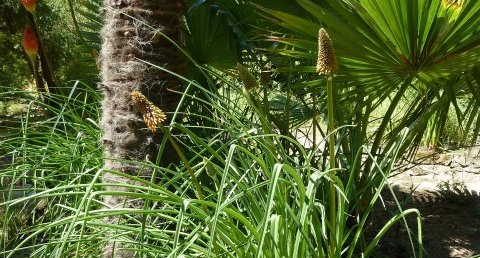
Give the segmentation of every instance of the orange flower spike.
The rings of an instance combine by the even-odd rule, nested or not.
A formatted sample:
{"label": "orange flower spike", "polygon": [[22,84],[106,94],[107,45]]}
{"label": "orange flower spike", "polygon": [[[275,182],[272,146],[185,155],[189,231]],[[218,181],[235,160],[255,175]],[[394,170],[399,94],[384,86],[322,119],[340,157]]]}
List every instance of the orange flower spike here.
{"label": "orange flower spike", "polygon": [[25,9],[29,12],[33,14],[35,13],[36,8],[37,4],[37,0],[21,0],[21,2]]}
{"label": "orange flower spike", "polygon": [[31,59],[33,63],[33,61],[36,57],[38,53],[39,49],[39,44],[38,39],[34,31],[31,26],[26,26],[23,33],[23,40],[22,44],[24,48],[25,51]]}
{"label": "orange flower spike", "polygon": [[165,121],[166,120],[166,116],[161,109],[157,107],[151,102],[141,93],[138,91],[132,91],[131,95],[134,106],[139,109],[143,116],[145,122],[152,133],[155,133],[157,129],[157,125]]}

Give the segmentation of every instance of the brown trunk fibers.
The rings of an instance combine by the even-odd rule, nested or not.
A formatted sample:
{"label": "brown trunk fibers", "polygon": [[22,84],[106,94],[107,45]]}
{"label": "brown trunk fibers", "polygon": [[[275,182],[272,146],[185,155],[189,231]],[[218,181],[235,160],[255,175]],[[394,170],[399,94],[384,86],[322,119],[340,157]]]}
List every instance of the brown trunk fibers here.
{"label": "brown trunk fibers", "polygon": [[[185,6],[183,0],[104,0],[103,7],[105,18],[105,24],[102,31],[101,70],[102,81],[101,86],[104,96],[102,104],[102,117],[101,122],[106,161],[104,167],[106,171],[103,178],[104,183],[114,183],[133,184],[130,180],[107,172],[112,170],[149,179],[151,172],[132,163],[124,162],[128,160],[142,161],[146,160],[155,161],[161,136],[160,130],[155,134],[149,131],[139,112],[132,107],[131,93],[136,90],[141,92],[152,102],[166,112],[174,111],[181,96],[173,91],[181,91],[181,81],[175,76],[145,64],[142,60],[161,66],[171,71],[182,74],[185,64],[181,52],[158,32],[160,31],[174,41],[180,43],[182,36],[182,17]],[[133,247],[121,243],[112,229],[108,234],[110,241],[105,247],[103,257],[134,257],[134,253],[121,249]],[[128,207],[133,208],[141,207],[143,201],[129,199],[123,196],[104,196],[104,202],[108,208]],[[115,217],[110,217],[105,221],[109,224],[121,223],[123,218]],[[107,191],[130,191],[124,187],[107,187]],[[175,151],[164,150],[167,155]],[[165,156],[163,161],[168,161],[171,157]]]}

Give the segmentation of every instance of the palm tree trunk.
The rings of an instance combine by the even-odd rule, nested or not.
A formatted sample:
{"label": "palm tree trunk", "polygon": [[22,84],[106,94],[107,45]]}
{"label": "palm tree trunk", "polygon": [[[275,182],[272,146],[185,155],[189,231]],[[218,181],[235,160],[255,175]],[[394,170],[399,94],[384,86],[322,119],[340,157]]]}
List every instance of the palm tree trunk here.
{"label": "palm tree trunk", "polygon": [[[101,70],[102,82],[101,86],[104,96],[102,104],[102,115],[101,124],[103,131],[103,142],[106,160],[104,167],[106,171],[103,178],[104,183],[116,183],[131,184],[130,180],[107,172],[111,170],[119,171],[126,174],[149,178],[150,171],[131,163],[123,162],[126,160],[155,161],[157,153],[158,140],[160,133],[154,134],[149,131],[139,112],[132,106],[131,93],[136,90],[141,92],[152,102],[163,110],[168,112],[173,111],[177,107],[180,96],[177,92],[181,91],[181,81],[176,77],[166,72],[153,68],[141,60],[159,65],[173,72],[180,73],[184,70],[185,63],[180,52],[175,45],[160,34],[165,35],[177,43],[182,43],[182,17],[185,4],[183,0],[104,0],[104,6],[105,24],[102,31]],[[111,231],[108,236],[109,242],[104,249],[104,257],[134,257],[133,253],[121,250],[123,246],[115,240],[115,234]],[[104,201],[108,208],[129,207],[140,207],[143,202],[128,199],[122,196],[105,196]],[[108,217],[107,224],[120,223],[121,219],[117,217]],[[107,191],[129,191],[124,187],[107,187]],[[166,150],[165,154],[175,152]]]}

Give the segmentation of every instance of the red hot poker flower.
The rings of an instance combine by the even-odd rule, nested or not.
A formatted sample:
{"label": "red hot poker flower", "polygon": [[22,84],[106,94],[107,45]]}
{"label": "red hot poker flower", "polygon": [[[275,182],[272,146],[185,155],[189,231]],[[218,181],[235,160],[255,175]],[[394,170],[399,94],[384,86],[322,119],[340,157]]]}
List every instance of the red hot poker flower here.
{"label": "red hot poker flower", "polygon": [[26,26],[23,33],[23,40],[22,44],[26,53],[27,53],[32,60],[35,59],[36,56],[39,50],[39,45],[37,37],[34,31],[31,26]]}
{"label": "red hot poker flower", "polygon": [[37,3],[36,4],[37,0],[21,0],[21,2],[25,9],[29,12],[33,14],[35,12]]}

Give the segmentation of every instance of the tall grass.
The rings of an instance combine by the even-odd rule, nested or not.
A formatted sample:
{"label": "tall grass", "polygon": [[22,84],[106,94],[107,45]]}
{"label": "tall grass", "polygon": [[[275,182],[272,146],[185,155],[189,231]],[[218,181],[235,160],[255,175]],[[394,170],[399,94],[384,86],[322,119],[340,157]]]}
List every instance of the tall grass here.
{"label": "tall grass", "polygon": [[[3,133],[0,137],[1,150],[5,160],[11,160],[9,166],[1,170],[1,209],[3,213],[0,221],[2,225],[1,243],[4,256],[15,254],[11,250],[29,249],[27,253],[36,250],[31,256],[35,257],[36,253],[48,250],[50,246],[42,244],[48,239],[55,238],[60,232],[39,230],[49,223],[59,220],[73,212],[68,207],[76,207],[80,199],[78,192],[85,192],[83,185],[91,182],[94,174],[102,165],[102,155],[98,140],[99,130],[96,122],[98,115],[97,111],[98,96],[93,90],[83,87],[78,81],[72,88],[71,94],[67,96],[45,96],[44,102],[36,98],[28,92],[19,92],[2,93],[2,101],[11,98],[26,104],[25,111],[19,118],[11,118],[20,120],[19,126],[13,122],[11,127],[1,127]],[[38,249],[31,247],[36,245],[43,245]],[[45,102],[54,103],[54,105],[44,105]]]}
{"label": "tall grass", "polygon": [[[1,204],[3,233],[1,239],[3,257],[16,257],[22,255],[32,257],[99,257],[107,234],[136,253],[136,257],[327,257],[333,243],[339,252],[336,257],[368,257],[387,230],[408,215],[415,214],[418,219],[418,237],[414,238],[421,251],[421,229],[418,211],[413,209],[400,211],[371,240],[365,239],[368,217],[386,184],[386,178],[395,163],[405,131],[389,149],[385,159],[361,153],[368,153],[368,148],[363,148],[356,155],[371,160],[374,168],[364,189],[360,189],[354,172],[338,169],[348,179],[343,181],[333,173],[313,165],[323,150],[308,150],[294,138],[280,134],[277,126],[258,110],[258,103],[254,93],[247,97],[236,82],[212,71],[208,71],[229,98],[189,80],[178,113],[187,124],[175,119],[165,127],[181,150],[186,154],[188,166],[184,163],[163,167],[143,161],[142,166],[153,168],[154,172],[151,181],[101,169],[103,160],[99,139],[98,116],[98,94],[95,90],[83,87],[73,87],[69,96],[51,97],[50,102],[55,102],[55,108],[32,100],[20,128],[2,139],[0,146],[13,160],[11,165],[1,171],[3,200]],[[123,195],[131,200],[140,199],[147,201],[142,209],[127,208],[105,209],[101,197],[106,195]],[[113,173],[131,179],[136,184],[122,185],[132,191],[105,191],[101,178],[102,173]],[[335,224],[330,220],[329,183],[334,182],[337,202],[337,214]],[[205,199],[201,200],[196,197],[196,189],[189,179],[189,166],[200,180]],[[360,194],[367,189],[375,189],[361,213],[355,213],[361,203]],[[36,122],[29,119],[32,108],[38,106],[45,110],[45,119]],[[125,217],[121,224],[105,224],[103,218],[114,215]],[[333,241],[328,239],[332,230],[338,238]],[[285,150],[282,146],[292,146],[290,151]],[[342,153],[337,153],[337,158],[342,159]],[[352,170],[359,166],[351,164]]]}

